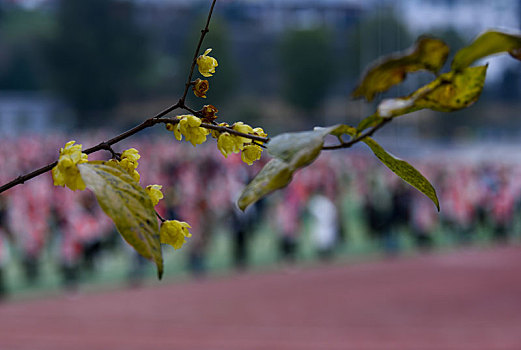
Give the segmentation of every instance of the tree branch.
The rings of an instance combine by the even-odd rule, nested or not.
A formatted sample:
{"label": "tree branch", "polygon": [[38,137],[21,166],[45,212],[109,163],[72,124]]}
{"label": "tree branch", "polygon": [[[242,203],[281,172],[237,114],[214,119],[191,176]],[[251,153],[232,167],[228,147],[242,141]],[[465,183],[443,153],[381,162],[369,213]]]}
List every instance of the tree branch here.
{"label": "tree branch", "polygon": [[[222,126],[206,123],[201,123],[200,127],[203,127],[207,129],[214,130],[221,132],[227,132],[233,135],[251,139],[252,141],[256,141],[264,143],[269,143],[270,139],[266,137],[262,137],[255,135],[247,134],[237,131],[230,127]],[[179,119],[171,118],[159,118],[154,120],[154,123],[163,123],[167,124],[168,123],[175,124],[179,122]]]}
{"label": "tree branch", "polygon": [[[137,133],[158,123],[156,120],[179,108],[179,103],[171,106],[158,113],[153,117],[146,120],[133,128],[126,131],[109,140],[102,142],[95,146],[84,150],[83,153],[90,154],[102,150],[111,150],[111,146]],[[17,185],[22,184],[26,181],[50,171],[53,167],[57,165],[57,160],[32,172],[18,177],[9,183],[0,186],[0,193],[1,193]]]}
{"label": "tree branch", "polygon": [[57,165],[57,161],[54,162],[34,171],[30,173],[23,175],[18,176],[16,179],[0,187],[0,193],[1,193],[17,185],[22,184],[26,181],[43,174],[49,171],[55,166]]}
{"label": "tree branch", "polygon": [[[109,140],[102,142],[97,145],[84,150],[83,153],[90,154],[102,150],[109,150],[113,155],[114,153],[111,146],[145,129],[160,123],[170,123],[175,124],[179,122],[179,119],[173,118],[164,118],[163,116],[177,109],[181,108],[178,103],[162,111],[133,128],[126,131]],[[22,184],[26,181],[43,174],[49,171],[58,164],[56,161],[25,175],[21,175],[12,181],[0,187],[0,193],[1,193],[17,185]],[[239,136],[263,143],[267,143],[270,139],[268,138],[242,133],[235,130],[230,127],[221,126],[205,123],[201,123],[201,127],[222,132],[227,132],[234,135]]]}

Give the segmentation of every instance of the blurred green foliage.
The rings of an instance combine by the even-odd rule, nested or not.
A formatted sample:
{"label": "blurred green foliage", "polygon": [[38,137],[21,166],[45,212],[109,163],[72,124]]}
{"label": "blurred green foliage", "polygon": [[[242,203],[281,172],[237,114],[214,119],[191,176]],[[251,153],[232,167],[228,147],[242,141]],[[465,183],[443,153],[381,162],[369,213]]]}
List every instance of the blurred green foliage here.
{"label": "blurred green foliage", "polygon": [[60,0],[57,14],[55,35],[46,44],[46,54],[52,73],[53,81],[58,91],[70,101],[80,114],[83,126],[91,124],[93,113],[99,114],[116,106],[125,95],[135,93],[143,74],[146,72],[148,60],[148,49],[144,35],[134,21],[135,8],[132,2],[124,2],[112,0]]}
{"label": "blurred green foliage", "polygon": [[350,79],[358,79],[361,72],[363,72],[368,63],[384,55],[407,48],[414,40],[414,39],[400,20],[394,16],[393,11],[384,11],[384,12],[362,18],[359,22],[346,33],[347,51],[344,60],[343,68]]}
{"label": "blurred green foliage", "polygon": [[283,96],[290,102],[308,112],[314,112],[323,100],[332,85],[330,81],[333,77],[336,69],[334,65],[331,36],[327,30],[322,28],[317,29],[297,30],[288,32],[281,44],[281,71],[283,83]]}
{"label": "blurred green foliage", "polygon": [[46,14],[42,12],[25,10],[16,7],[8,11],[4,9],[0,16],[0,90],[37,90],[42,88],[47,84],[48,78],[48,73],[44,63],[41,59],[42,41],[52,36],[53,23],[50,17]]}

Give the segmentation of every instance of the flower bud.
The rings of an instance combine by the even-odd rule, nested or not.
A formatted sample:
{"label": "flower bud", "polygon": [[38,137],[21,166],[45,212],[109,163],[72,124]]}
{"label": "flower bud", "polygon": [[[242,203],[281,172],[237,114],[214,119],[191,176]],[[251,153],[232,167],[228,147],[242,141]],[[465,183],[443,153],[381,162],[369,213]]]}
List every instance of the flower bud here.
{"label": "flower bud", "polygon": [[202,110],[203,120],[204,122],[209,123],[210,123],[216,119],[217,119],[216,112],[217,114],[218,110],[215,106],[211,105],[205,105]]}

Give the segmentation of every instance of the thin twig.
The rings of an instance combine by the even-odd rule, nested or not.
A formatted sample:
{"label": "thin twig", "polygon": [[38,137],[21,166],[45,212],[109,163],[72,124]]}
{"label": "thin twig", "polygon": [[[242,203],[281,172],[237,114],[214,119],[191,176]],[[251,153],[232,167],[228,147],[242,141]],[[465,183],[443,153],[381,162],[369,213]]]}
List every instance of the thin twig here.
{"label": "thin twig", "polygon": [[204,38],[209,31],[209,26],[213,11],[217,0],[213,0],[209,11],[205,27],[201,31],[201,35],[195,51],[188,77],[185,85],[185,89],[180,101],[181,106],[184,108],[185,100],[190,87],[191,86],[192,78],[196,63]]}
{"label": "thin twig", "polygon": [[161,222],[165,222],[166,221],[159,213],[159,211],[158,213],[156,209],[155,211],[156,215],[159,219]]}
{"label": "thin twig", "polygon": [[105,144],[111,146],[145,129],[157,124],[156,120],[159,120],[160,118],[177,109],[180,108],[179,103],[178,104],[173,105],[158,113],[154,116],[146,120],[140,124],[129,130],[107,141],[101,143],[93,147],[86,149],[83,153],[89,154],[106,148]]}
{"label": "thin twig", "polygon": [[256,142],[257,141],[252,141],[253,144],[261,147],[262,148],[267,149],[267,145],[266,147],[264,144]]}
{"label": "thin twig", "polygon": [[194,110],[191,108],[185,105],[184,104],[181,108],[191,113],[196,116],[201,117],[202,117],[202,113]]}
{"label": "thin twig", "polygon": [[55,166],[57,165],[57,161],[54,162],[34,171],[30,173],[23,175],[18,176],[17,178],[10,182],[0,187],[0,193],[1,193],[17,185],[22,184],[26,181],[43,174],[49,171]]}
{"label": "thin twig", "polygon": [[102,147],[104,148],[102,149],[109,151],[111,154],[112,159],[121,160],[121,154],[116,152],[109,144],[103,143]]}
{"label": "thin twig", "polygon": [[168,114],[176,109],[181,108],[182,105],[181,101],[178,101],[177,103],[169,107],[158,113],[154,116],[151,118],[160,118]]}
{"label": "thin twig", "polygon": [[367,137],[371,137],[374,133],[392,120],[392,118],[383,118],[379,123],[367,131],[347,142],[332,146],[326,146],[322,147],[322,150],[332,150],[352,147],[355,144],[361,141]]}

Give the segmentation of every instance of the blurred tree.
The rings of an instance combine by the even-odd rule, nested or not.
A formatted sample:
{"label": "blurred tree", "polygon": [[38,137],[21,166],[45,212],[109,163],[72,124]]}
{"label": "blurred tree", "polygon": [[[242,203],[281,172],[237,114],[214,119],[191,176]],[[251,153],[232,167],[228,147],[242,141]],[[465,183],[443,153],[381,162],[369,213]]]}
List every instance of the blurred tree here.
{"label": "blurred tree", "polygon": [[311,116],[326,95],[331,84],[331,80],[335,71],[330,33],[326,29],[320,28],[319,29],[297,30],[288,32],[281,42],[281,73],[283,80],[283,94],[287,100],[296,106],[303,108],[307,115]]}
{"label": "blurred tree", "polygon": [[348,78],[357,80],[369,62],[373,61],[379,57],[393,52],[402,50],[410,46],[414,40],[409,33],[404,25],[399,19],[395,17],[391,9],[387,11],[378,11],[378,13],[362,19],[353,27],[351,27],[346,35],[347,39],[347,53],[343,55],[341,67],[348,76]]}
{"label": "blurred tree", "polygon": [[42,59],[42,42],[51,36],[52,30],[52,20],[50,15],[42,11],[30,10],[26,10],[14,5],[12,5],[3,9],[2,18],[0,22],[0,89],[7,90],[35,90],[45,87],[47,80],[47,71]]}
{"label": "blurred tree", "polygon": [[80,117],[80,125],[89,125],[92,120],[104,118],[109,110],[116,106],[122,97],[136,90],[147,66],[147,50],[145,37],[134,20],[135,8],[133,2],[113,0],[60,0],[57,15],[57,29],[55,37],[48,44],[48,56],[54,82],[58,90],[76,109]]}
{"label": "blurred tree", "polygon": [[17,50],[9,55],[8,63],[0,67],[0,90],[37,90],[41,85],[35,70],[34,64],[30,58],[31,56],[27,55],[21,50]]}

